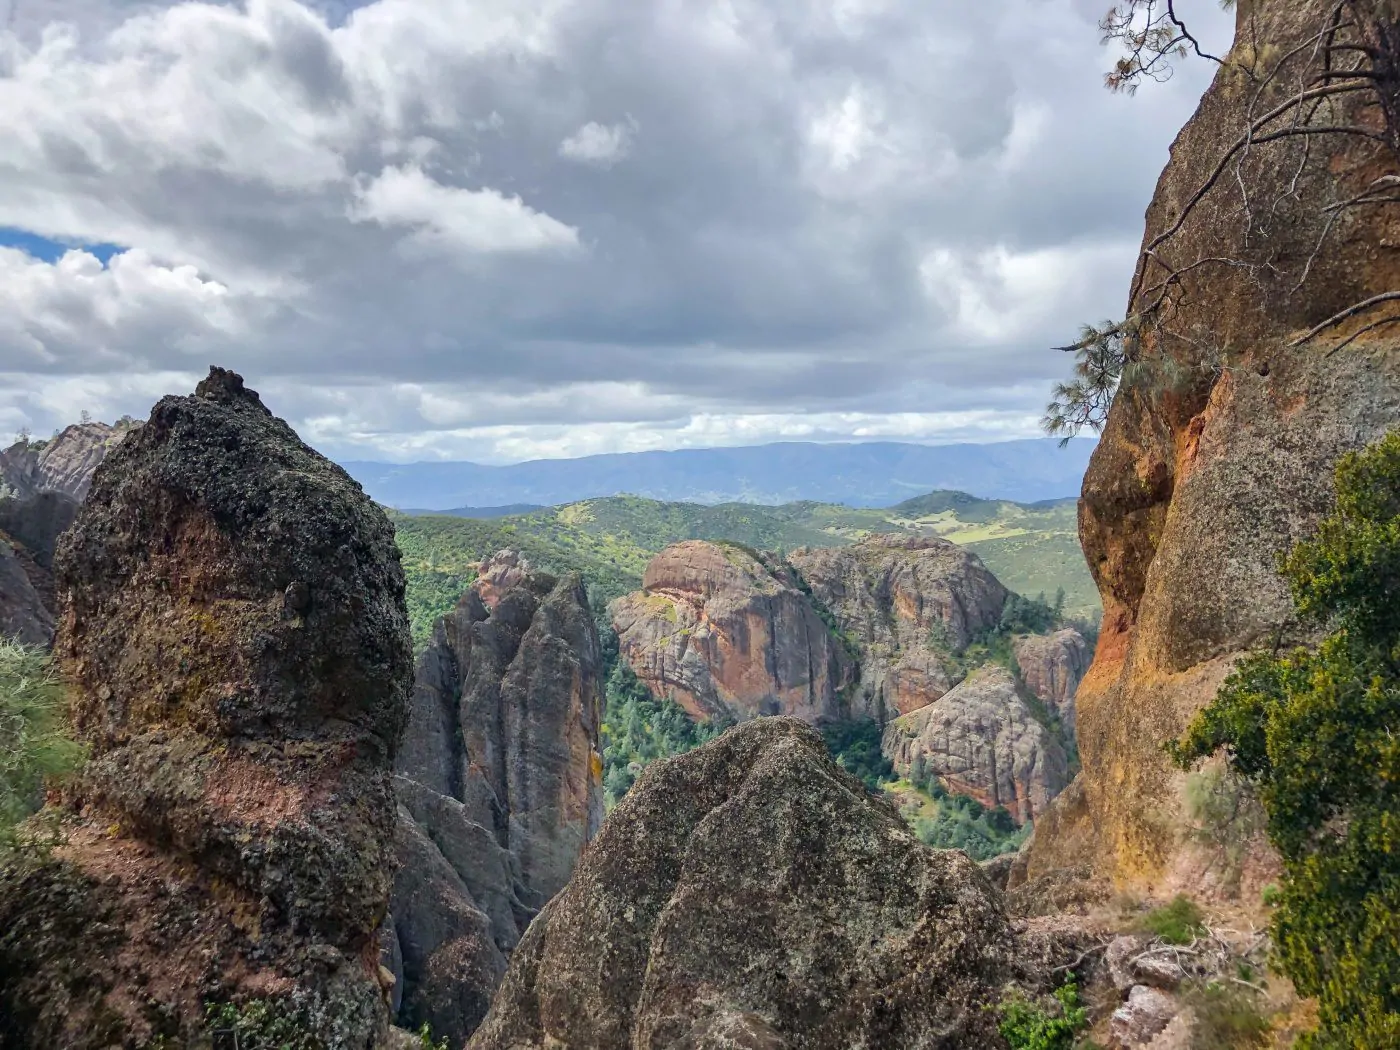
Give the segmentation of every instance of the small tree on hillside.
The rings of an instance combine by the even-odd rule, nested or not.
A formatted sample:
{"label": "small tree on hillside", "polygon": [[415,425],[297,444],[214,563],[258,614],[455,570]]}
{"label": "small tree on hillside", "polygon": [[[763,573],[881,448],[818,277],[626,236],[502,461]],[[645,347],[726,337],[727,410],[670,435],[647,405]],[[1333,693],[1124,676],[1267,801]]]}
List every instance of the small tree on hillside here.
{"label": "small tree on hillside", "polygon": [[0,640],[0,848],[13,847],[19,840],[17,826],[36,811],[46,779],[71,773],[81,760],[81,749],[63,734],[64,690],[45,651],[10,641]]}
{"label": "small tree on hillside", "polygon": [[1319,1000],[1320,1028],[1299,1045],[1314,1050],[1381,1050],[1400,1046],[1400,434],[1399,430],[1368,450],[1342,458],[1336,470],[1338,506],[1312,540],[1298,545],[1282,562],[1299,614],[1331,629],[1316,651],[1259,654],[1243,661],[1170,751],[1183,768],[1223,749],[1233,770],[1255,786],[1266,815],[1268,836],[1283,858],[1286,872],[1274,925],[1278,964],[1302,994]]}

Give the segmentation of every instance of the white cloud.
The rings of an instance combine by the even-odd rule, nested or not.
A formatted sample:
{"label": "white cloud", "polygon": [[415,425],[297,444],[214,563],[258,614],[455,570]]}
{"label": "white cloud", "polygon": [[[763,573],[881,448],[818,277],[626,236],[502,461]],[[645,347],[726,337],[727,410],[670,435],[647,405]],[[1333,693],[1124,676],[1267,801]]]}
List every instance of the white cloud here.
{"label": "white cloud", "polygon": [[603,125],[591,120],[561,142],[558,153],[561,157],[602,168],[610,168],[625,158],[631,148],[632,140],[637,128],[635,123]]}
{"label": "white cloud", "polygon": [[387,227],[409,227],[420,241],[442,244],[472,253],[527,252],[577,248],[579,231],[525,205],[518,196],[508,197],[493,189],[472,190],[438,184],[416,167],[391,167],[358,187],[350,218],[358,222],[372,221]]}
{"label": "white cloud", "polygon": [[[1002,6],[946,0],[730,0],[708,4],[603,0],[2,0],[0,40],[0,244],[33,245],[29,236],[125,248],[105,268],[83,252],[49,262],[15,249],[0,251],[0,426],[20,419],[42,433],[74,414],[63,397],[76,390],[95,414],[145,413],[155,393],[214,362],[241,369],[276,409],[339,452],[427,450],[491,456],[810,435],[1001,436],[1033,419],[1062,358],[1047,351],[1085,321],[1119,312],[1145,204],[1169,143],[1209,70],[1200,64],[1131,101],[1102,91],[1100,71],[1109,61],[1084,0]],[[1204,4],[1207,35],[1230,21]],[[608,169],[608,178],[583,177],[580,163]]]}

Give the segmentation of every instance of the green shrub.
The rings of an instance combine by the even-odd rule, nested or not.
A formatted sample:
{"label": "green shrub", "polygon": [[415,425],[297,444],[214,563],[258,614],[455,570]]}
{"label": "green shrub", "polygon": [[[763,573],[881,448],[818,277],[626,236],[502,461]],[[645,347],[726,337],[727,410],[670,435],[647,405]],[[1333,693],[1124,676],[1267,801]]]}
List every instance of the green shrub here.
{"label": "green shrub", "polygon": [[235,1045],[241,1050],[325,1050],[325,1043],[288,1009],[278,1002],[255,998],[241,1004],[227,1003],[206,1003],[206,1027],[216,1046]]}
{"label": "green shrub", "polygon": [[1052,1004],[1042,1004],[1016,995],[1002,1001],[998,1008],[1000,1016],[999,1030],[1012,1050],[1070,1050],[1074,1045],[1076,1033],[1087,1024],[1088,1011],[1080,1004],[1076,985],[1071,981],[1053,992]]}
{"label": "green shrub", "polygon": [[449,1050],[449,1044],[446,1037],[436,1041],[433,1038],[430,1027],[427,1023],[424,1023],[417,1033],[421,1050]]}
{"label": "green shrub", "polygon": [[1270,1044],[1271,1023],[1259,1009],[1259,994],[1242,986],[1210,982],[1191,986],[1184,990],[1183,1000],[1190,1008],[1194,1018],[1191,1034],[1191,1050],[1260,1050]]}
{"label": "green shrub", "polygon": [[1268,835],[1285,867],[1272,920],[1277,964],[1303,996],[1317,998],[1319,1027],[1299,1041],[1300,1050],[1364,1050],[1400,1046],[1400,751],[1395,732],[1400,723],[1400,431],[1362,452],[1343,456],[1336,468],[1337,506],[1311,540],[1299,544],[1280,561],[1299,615],[1328,633],[1315,649],[1259,653],[1241,662],[1212,702],[1168,748],[1182,768],[1222,750],[1232,768],[1255,787],[1264,810]]}
{"label": "green shrub", "polygon": [[17,825],[36,811],[41,800],[45,780],[73,772],[81,762],[82,750],[63,734],[65,692],[46,652],[10,641],[0,641],[0,847],[13,846],[17,841]]}
{"label": "green shrub", "polygon": [[1140,918],[1138,925],[1142,931],[1153,934],[1169,944],[1182,945],[1188,944],[1206,932],[1204,925],[1204,914],[1198,905],[1184,895],[1178,895],[1168,904],[1153,910]]}

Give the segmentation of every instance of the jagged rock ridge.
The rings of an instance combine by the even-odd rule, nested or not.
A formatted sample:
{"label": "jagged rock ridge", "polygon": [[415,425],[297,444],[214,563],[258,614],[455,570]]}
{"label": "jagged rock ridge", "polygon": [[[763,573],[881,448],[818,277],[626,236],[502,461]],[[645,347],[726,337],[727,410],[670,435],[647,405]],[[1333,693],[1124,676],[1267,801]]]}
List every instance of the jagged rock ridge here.
{"label": "jagged rock ridge", "polygon": [[391,524],[342,470],[310,449],[233,374],[215,368],[192,396],[163,398],[144,425],[115,449],[98,469],[89,498],[60,544],[55,567],[61,609],[56,653],[73,686],[73,728],[90,750],[90,763],[57,806],[69,836],[50,861],[0,875],[0,1042],[14,1047],[137,1047],[163,1036],[183,1042],[201,1033],[206,1003],[265,999],[309,1027],[332,1049],[370,1050],[385,1038],[388,984],[377,962],[377,935],[389,902],[394,824],[391,769],[411,686],[411,654],[401,569]]}
{"label": "jagged rock ridge", "polygon": [[408,1028],[428,1023],[436,1035],[459,1045],[479,1022],[504,971],[506,959],[537,910],[564,885],[603,817],[599,734],[602,712],[602,656],[596,629],[580,578],[536,573],[514,552],[503,552],[482,564],[477,582],[453,612],[436,624],[431,642],[418,660],[411,716],[398,763],[396,783],[400,808],[399,868],[386,944],[388,961],[401,980],[400,1016]]}
{"label": "jagged rock ridge", "polygon": [[71,425],[45,442],[21,441],[0,452],[0,488],[8,488],[21,499],[46,492],[58,492],[80,503],[86,497],[96,468],[110,451],[132,431],[132,426],[88,422]]}
{"label": "jagged rock ridge", "polygon": [[692,753],[652,766],[613,812],[565,890],[540,913],[518,948],[490,1013],[469,1044],[471,1050],[707,1048],[960,1048],[1001,1047],[994,1013],[985,1008],[1011,973],[1012,935],[998,894],[962,852],[929,850],[916,841],[896,812],[829,760],[819,734],[792,718],[764,718],[746,722]]}

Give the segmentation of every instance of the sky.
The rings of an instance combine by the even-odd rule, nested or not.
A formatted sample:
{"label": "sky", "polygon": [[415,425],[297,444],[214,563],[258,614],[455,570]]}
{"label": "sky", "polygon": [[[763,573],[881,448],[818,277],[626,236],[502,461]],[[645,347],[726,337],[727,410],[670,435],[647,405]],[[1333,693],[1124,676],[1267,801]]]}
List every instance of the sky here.
{"label": "sky", "polygon": [[[228,4],[122,0],[0,0],[0,436],[26,427],[42,436],[78,417],[144,416],[162,394],[188,392],[212,363],[235,369],[314,446],[339,459],[508,461],[595,453],[801,440],[991,441],[1036,435],[1042,406],[1081,324],[1121,315],[1151,189],[1212,71],[1198,62],[1130,97],[1108,93],[1101,78],[1114,56],[1095,27],[1106,0],[632,0],[251,0]],[[1178,3],[1211,51],[1228,47],[1232,18],[1209,0]]]}

